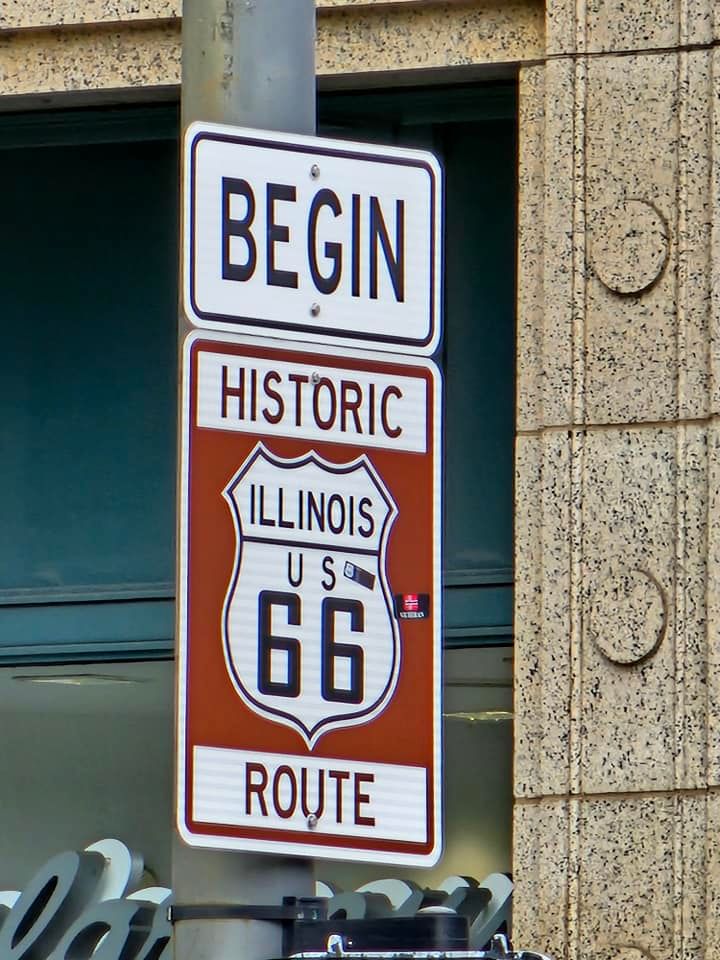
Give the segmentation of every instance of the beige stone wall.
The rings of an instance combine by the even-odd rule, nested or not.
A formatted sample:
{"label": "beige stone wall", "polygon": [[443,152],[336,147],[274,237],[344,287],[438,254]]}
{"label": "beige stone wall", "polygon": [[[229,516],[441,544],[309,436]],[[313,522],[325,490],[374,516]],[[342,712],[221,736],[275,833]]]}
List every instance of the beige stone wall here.
{"label": "beige stone wall", "polygon": [[718,419],[718,284],[713,275],[718,239],[717,97],[720,8],[713,0],[548,0],[547,62],[521,71],[521,195],[516,542],[516,711],[515,924],[518,941],[570,960],[664,960],[720,957],[718,838],[720,826],[720,688],[718,670]]}
{"label": "beige stone wall", "polygon": [[[150,95],[177,88],[180,82],[181,36],[181,0],[4,0],[0,5],[0,107],[11,108],[10,97],[34,98],[52,103],[54,97],[80,94],[92,97],[126,97],[140,91]],[[544,39],[543,0],[317,0],[318,16],[317,68],[319,76],[330,82],[349,76],[355,84],[375,75],[417,70],[449,71],[480,65],[506,64],[542,57]]]}

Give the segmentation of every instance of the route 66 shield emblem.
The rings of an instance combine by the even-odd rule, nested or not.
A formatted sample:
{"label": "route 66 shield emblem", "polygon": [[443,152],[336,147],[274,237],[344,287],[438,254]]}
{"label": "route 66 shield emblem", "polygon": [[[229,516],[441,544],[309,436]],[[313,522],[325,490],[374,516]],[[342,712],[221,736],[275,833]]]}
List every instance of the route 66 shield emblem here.
{"label": "route 66 shield emblem", "polygon": [[259,442],[222,492],[232,513],[236,537],[235,561],[223,608],[223,635],[226,664],[237,693],[254,712],[297,730],[311,750],[329,730],[366,722],[379,714],[393,696],[400,667],[400,643],[385,562],[388,538],[398,509],[366,454],[348,463],[330,463],[313,451],[294,460],[277,457]]}

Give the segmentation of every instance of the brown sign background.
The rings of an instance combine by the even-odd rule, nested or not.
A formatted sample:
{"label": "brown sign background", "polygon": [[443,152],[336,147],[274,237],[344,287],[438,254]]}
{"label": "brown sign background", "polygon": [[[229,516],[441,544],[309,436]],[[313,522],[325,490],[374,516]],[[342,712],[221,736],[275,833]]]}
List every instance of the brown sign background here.
{"label": "brown sign background", "polygon": [[[289,852],[307,854],[310,843],[318,856],[332,856],[353,847],[356,859],[379,859],[377,853],[408,854],[434,861],[439,854],[440,838],[436,835],[440,797],[435,795],[438,782],[440,683],[436,645],[440,643],[441,597],[438,590],[440,557],[439,428],[439,374],[431,361],[408,361],[336,351],[332,356],[311,349],[277,348],[259,340],[249,343],[226,335],[191,333],[185,348],[185,429],[182,488],[180,609],[179,732],[179,821],[181,833],[192,844],[246,849],[245,840],[282,842]],[[383,711],[372,721],[325,733],[311,752],[298,731],[253,712],[240,698],[230,678],[223,653],[222,613],[235,561],[236,538],[231,512],[222,492],[260,439],[273,454],[286,458],[298,457],[312,450],[330,462],[346,463],[366,453],[398,506],[398,514],[389,536],[386,568],[391,594],[414,593],[430,595],[429,614],[425,619],[398,620],[402,663],[395,693]],[[193,748],[197,745],[256,751],[260,760],[265,752],[420,766],[428,770],[427,822],[430,830],[425,844],[252,828],[193,821]],[[204,350],[233,357],[258,358],[423,379],[426,385],[427,425],[426,454],[263,434],[238,432],[197,427],[198,355]]]}

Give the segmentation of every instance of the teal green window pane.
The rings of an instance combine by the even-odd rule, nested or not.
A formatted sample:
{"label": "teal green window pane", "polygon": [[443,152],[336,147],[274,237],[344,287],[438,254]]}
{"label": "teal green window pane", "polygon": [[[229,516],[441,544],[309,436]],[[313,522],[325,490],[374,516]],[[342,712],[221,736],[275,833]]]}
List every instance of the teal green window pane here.
{"label": "teal green window pane", "polygon": [[505,120],[453,125],[445,132],[446,202],[445,300],[446,308],[445,365],[446,408],[445,491],[445,572],[453,583],[459,580],[483,583],[512,578],[513,455],[514,403],[514,224],[515,138],[513,125]]}
{"label": "teal green window pane", "polygon": [[[167,652],[172,638],[171,602],[174,574],[177,233],[177,137],[138,140],[137,113],[109,111],[98,127],[96,115],[66,114],[66,125],[57,118],[0,118],[0,175],[4,188],[0,250],[3,334],[0,451],[0,645],[5,656],[20,657],[20,650],[49,651],[55,643],[69,654],[95,645],[162,644]],[[175,111],[163,111],[165,128]]]}
{"label": "teal green window pane", "polygon": [[6,545],[0,553],[0,591],[126,588],[133,583],[169,584],[173,578],[175,324],[177,225],[174,180],[177,153],[172,142],[0,150],[0,180],[5,184],[0,252],[3,273],[2,440],[0,483],[1,526]]}

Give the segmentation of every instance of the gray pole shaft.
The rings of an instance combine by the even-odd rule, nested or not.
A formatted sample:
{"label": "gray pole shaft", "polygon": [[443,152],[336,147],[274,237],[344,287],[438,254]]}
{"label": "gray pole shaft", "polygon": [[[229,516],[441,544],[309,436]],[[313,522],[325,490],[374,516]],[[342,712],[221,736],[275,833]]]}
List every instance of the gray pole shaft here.
{"label": "gray pole shaft", "polygon": [[183,0],[183,56],[182,71],[183,125],[195,120],[213,121],[290,132],[315,134],[315,0]]}
{"label": "gray pole shaft", "polygon": [[[307,861],[297,858],[201,850],[189,847],[175,834],[173,853],[173,892],[177,904],[280,904],[284,895],[311,896],[314,889],[311,865]],[[174,925],[174,960],[266,960],[282,956],[281,947],[282,932],[280,924],[263,921],[235,920],[184,920]]]}
{"label": "gray pole shaft", "polygon": [[[182,128],[197,120],[308,134],[315,133],[315,0],[183,0]],[[189,848],[175,833],[173,851],[173,890],[177,904],[224,903],[279,904],[285,895],[308,896],[314,892],[311,864],[300,859]],[[281,955],[281,925],[258,921],[229,920],[179,921],[174,929],[174,952],[176,960],[264,960]],[[181,310],[179,330],[181,344],[189,326]]]}

